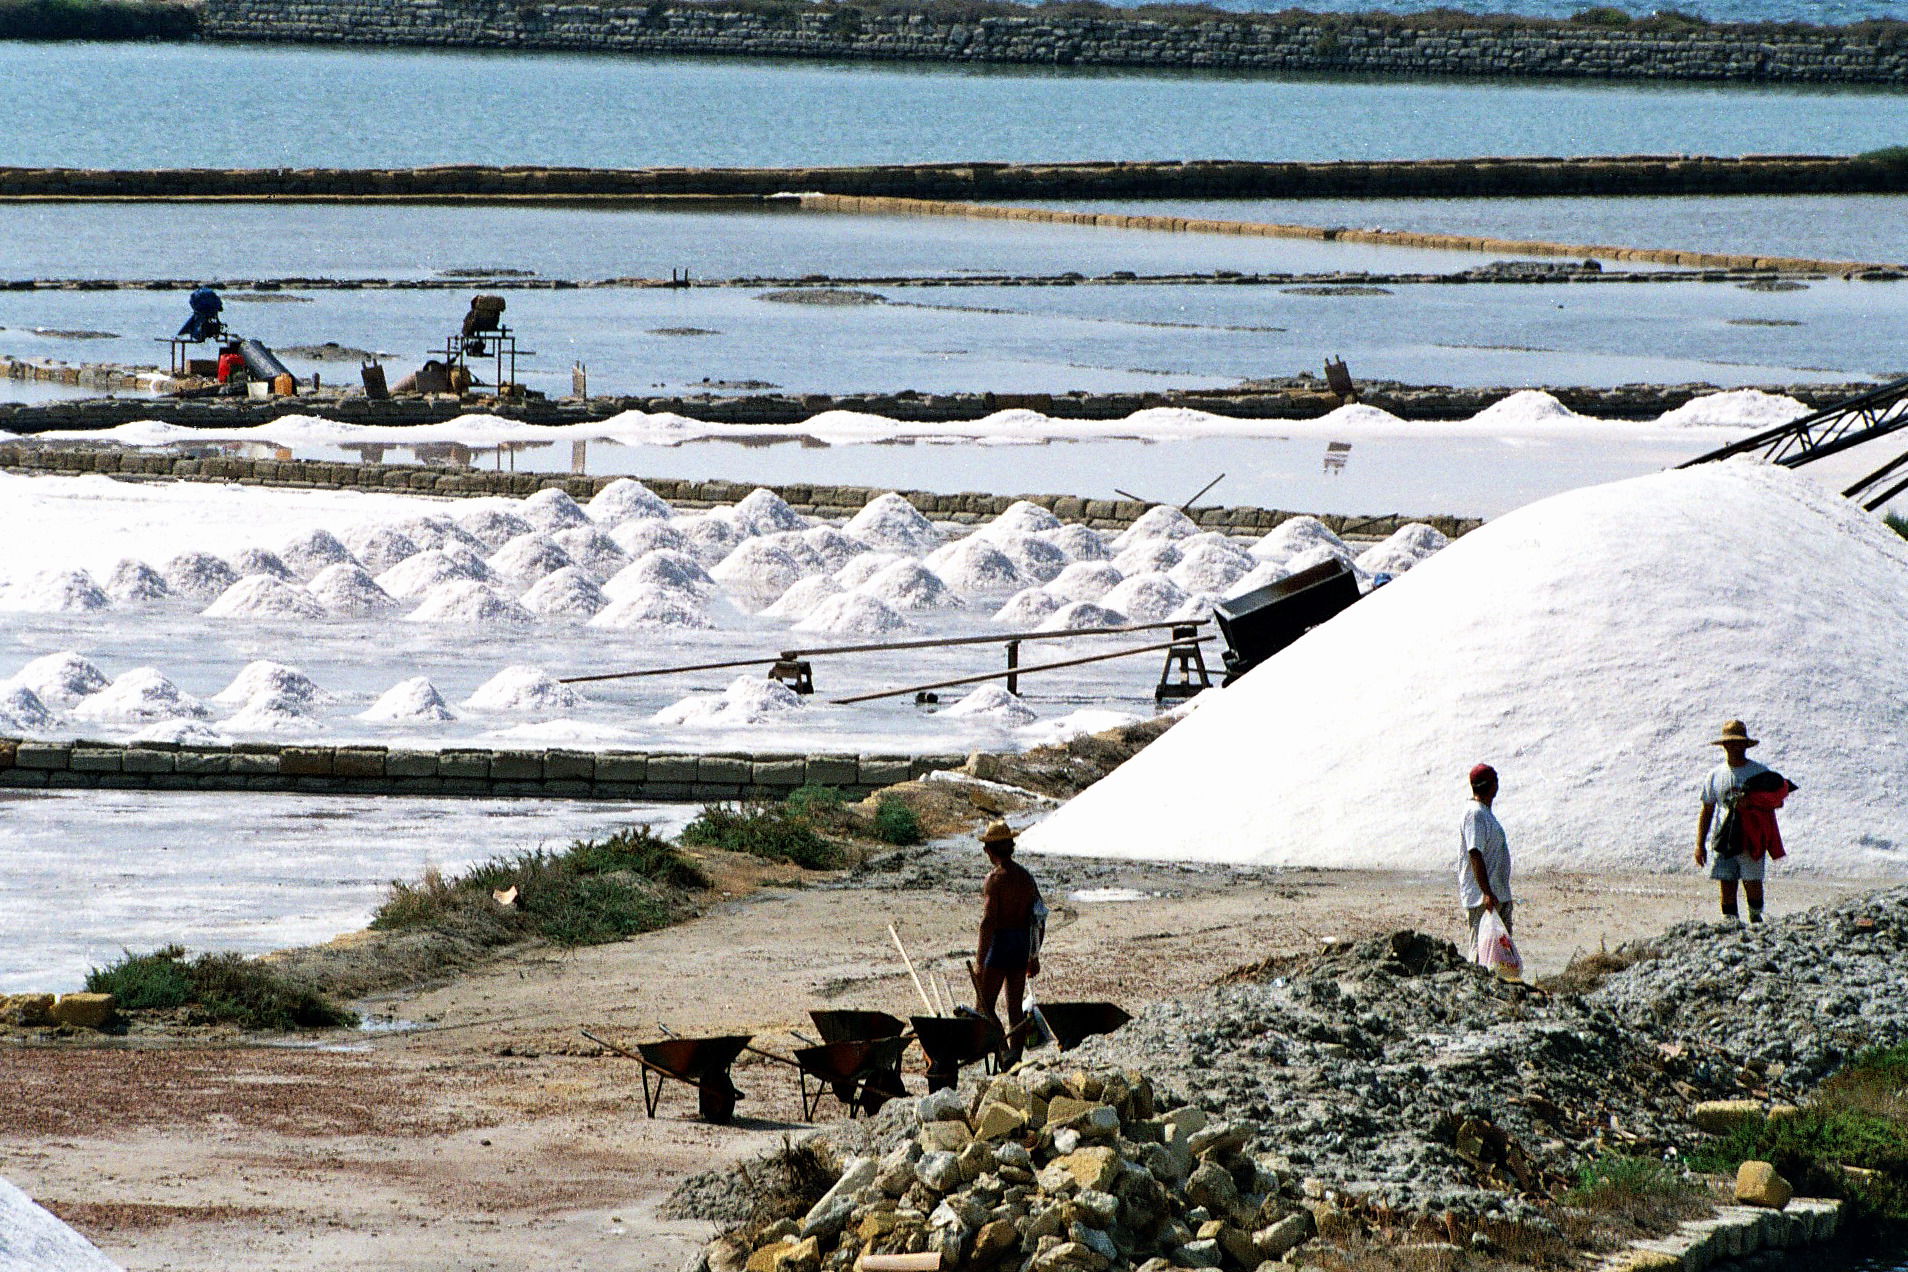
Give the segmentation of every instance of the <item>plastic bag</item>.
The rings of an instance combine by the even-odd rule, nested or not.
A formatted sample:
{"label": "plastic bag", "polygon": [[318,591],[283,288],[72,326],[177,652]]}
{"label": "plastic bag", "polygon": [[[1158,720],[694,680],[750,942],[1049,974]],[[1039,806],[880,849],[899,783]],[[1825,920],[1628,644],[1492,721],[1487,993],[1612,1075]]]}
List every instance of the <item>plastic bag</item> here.
{"label": "plastic bag", "polygon": [[1496,911],[1486,911],[1481,918],[1478,928],[1475,958],[1478,964],[1496,972],[1500,978],[1513,981],[1521,979],[1522,960],[1508,930]]}

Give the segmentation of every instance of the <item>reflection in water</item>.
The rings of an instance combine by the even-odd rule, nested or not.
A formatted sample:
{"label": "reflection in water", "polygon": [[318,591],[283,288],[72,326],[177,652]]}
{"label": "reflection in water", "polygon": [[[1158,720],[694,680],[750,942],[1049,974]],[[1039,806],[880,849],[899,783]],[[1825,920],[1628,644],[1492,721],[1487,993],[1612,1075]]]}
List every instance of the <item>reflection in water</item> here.
{"label": "reflection in water", "polygon": [[1346,466],[1352,447],[1350,443],[1334,441],[1327,444],[1323,460],[1323,472],[1328,475],[1336,475],[1342,473]]}

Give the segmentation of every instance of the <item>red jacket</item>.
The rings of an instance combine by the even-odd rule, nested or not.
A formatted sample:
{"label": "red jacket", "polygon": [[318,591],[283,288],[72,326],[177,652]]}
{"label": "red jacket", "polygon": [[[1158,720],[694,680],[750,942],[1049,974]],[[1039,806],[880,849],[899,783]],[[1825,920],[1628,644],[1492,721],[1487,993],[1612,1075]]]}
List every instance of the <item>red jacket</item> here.
{"label": "red jacket", "polygon": [[1740,823],[1744,855],[1755,861],[1767,855],[1770,859],[1782,859],[1786,854],[1774,811],[1783,806],[1787,794],[1798,788],[1777,773],[1767,772],[1750,779],[1739,797],[1736,810]]}

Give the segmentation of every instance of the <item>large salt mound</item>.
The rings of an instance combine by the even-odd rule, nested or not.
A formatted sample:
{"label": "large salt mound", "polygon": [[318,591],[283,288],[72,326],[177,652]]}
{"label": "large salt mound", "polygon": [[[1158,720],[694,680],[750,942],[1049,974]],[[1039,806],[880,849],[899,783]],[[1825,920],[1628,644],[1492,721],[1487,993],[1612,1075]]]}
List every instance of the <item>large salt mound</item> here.
{"label": "large salt mound", "polygon": [[[1509,513],[1458,541],[1204,701],[1202,708],[1027,836],[1030,849],[1171,859],[1451,871],[1468,767],[1487,760],[1503,774],[1498,809],[1520,868],[1687,870],[1699,779],[1720,757],[1709,743],[1724,718],[1742,718],[1764,743],[1756,756],[1800,783],[1780,817],[1791,854],[1782,871],[1897,875],[1904,872],[1908,658],[1908,544],[1871,516],[1785,468],[1714,463],[1563,494]],[[1218,794],[1195,802],[1161,797],[1192,788]]]}
{"label": "large salt mound", "polygon": [[1113,539],[1112,546],[1115,551],[1122,551],[1136,543],[1152,539],[1177,539],[1190,537],[1200,532],[1198,525],[1176,507],[1162,505],[1151,508],[1134,521],[1128,528]]}
{"label": "large salt mound", "polygon": [[1249,572],[1257,564],[1244,550],[1214,542],[1201,542],[1186,550],[1181,559],[1168,573],[1173,582],[1187,592],[1222,591]]}
{"label": "large salt mound", "polygon": [[378,575],[375,582],[389,595],[402,600],[414,600],[442,584],[453,581],[490,582],[497,579],[498,575],[483,562],[474,558],[435,548],[417,553]]}
{"label": "large salt mound", "polygon": [[562,569],[579,566],[566,550],[544,534],[534,531],[511,539],[487,559],[486,565],[501,577],[520,586],[527,586]]}
{"label": "large salt mound", "polygon": [[1035,629],[1039,631],[1074,631],[1125,625],[1128,621],[1125,614],[1092,602],[1071,602],[1056,610]]}
{"label": "large salt mound", "polygon": [[338,563],[321,570],[307,586],[308,592],[331,614],[343,616],[361,616],[383,612],[395,606],[396,600],[378,586],[375,579],[361,566],[349,563]]}
{"label": "large salt mound", "polygon": [[774,602],[760,611],[760,616],[788,620],[799,620],[807,617],[824,601],[843,592],[842,586],[831,577],[824,575],[803,579],[794,584]]}
{"label": "large salt mound", "polygon": [[163,568],[162,574],[171,593],[192,601],[207,602],[217,597],[238,580],[239,575],[223,560],[207,552],[191,551],[174,556]]}
{"label": "large salt mound", "polygon": [[521,501],[516,510],[517,514],[536,528],[547,533],[578,526],[590,524],[590,519],[582,507],[569,495],[559,488],[551,487],[539,491]]}
{"label": "large salt mound", "polygon": [[579,705],[580,697],[574,690],[558,682],[539,666],[519,664],[506,667],[472,693],[461,705],[474,710],[503,712],[567,710]]}
{"label": "large salt mound", "polygon": [[431,514],[400,521],[393,527],[412,540],[420,550],[443,549],[461,549],[475,555],[480,555],[488,550],[484,542],[464,529],[449,517],[441,514]]}
{"label": "large salt mound", "polygon": [[55,721],[55,715],[33,691],[24,685],[10,682],[0,682],[0,729],[15,731],[34,731],[50,727]]}
{"label": "large salt mound", "polygon": [[549,540],[566,553],[575,564],[597,579],[607,579],[630,562],[630,555],[605,533],[594,527],[574,527],[551,535]]}
{"label": "large salt mound", "polygon": [[327,611],[318,600],[302,588],[269,575],[257,574],[241,578],[202,611],[203,616],[217,618],[252,618],[282,620],[304,620],[325,618]]}
{"label": "large salt mound", "polygon": [[620,599],[634,592],[659,588],[691,591],[705,598],[718,590],[716,582],[697,560],[685,553],[659,548],[646,554],[621,570],[603,585],[603,594],[612,599]]}
{"label": "large salt mound", "polygon": [[223,705],[239,705],[265,695],[277,695],[311,706],[331,701],[332,697],[298,669],[270,660],[254,660],[246,665],[223,690],[213,696],[209,701]]}
{"label": "large salt mound", "polygon": [[670,505],[641,482],[631,478],[623,477],[613,481],[590,500],[586,507],[587,514],[598,523],[613,526],[637,519],[666,519],[674,514]]}
{"label": "large salt mound", "polygon": [[923,563],[956,592],[972,595],[1013,592],[1024,586],[1027,580],[1013,562],[997,548],[978,534],[937,549],[926,557]]}
{"label": "large salt mound", "polygon": [[1188,594],[1166,574],[1150,573],[1127,577],[1099,600],[1102,606],[1119,612],[1138,622],[1149,622],[1164,619],[1188,600]]}
{"label": "large salt mound", "polygon": [[310,701],[292,694],[267,692],[249,699],[235,712],[220,722],[220,729],[237,734],[281,734],[314,732],[320,724]]}
{"label": "large salt mound", "polygon": [[1249,554],[1257,560],[1282,562],[1299,553],[1323,543],[1343,548],[1345,542],[1315,517],[1302,515],[1287,518],[1249,548]]}
{"label": "large salt mound", "polygon": [[912,624],[883,601],[874,596],[859,592],[849,592],[823,599],[801,622],[794,625],[794,630],[807,633],[833,635],[880,635],[912,629]]}
{"label": "large salt mound", "polygon": [[629,520],[612,528],[608,533],[609,537],[630,559],[637,559],[652,551],[662,549],[682,551],[688,547],[688,542],[682,531],[665,521],[653,519]]}
{"label": "large salt mound", "polygon": [[756,676],[742,676],[735,680],[720,694],[693,695],[659,711],[652,719],[656,724],[695,727],[732,727],[761,724],[782,713],[802,708],[802,698],[783,683]]}
{"label": "large salt mound", "polygon": [[329,567],[338,564],[360,564],[345,545],[333,534],[321,528],[315,528],[293,536],[283,544],[278,555],[298,578],[309,579]]}
{"label": "large salt mound", "polygon": [[1183,552],[1173,541],[1161,539],[1140,540],[1125,548],[1112,558],[1112,564],[1126,576],[1170,571],[1183,558]]}
{"label": "large salt mound", "polygon": [[1115,566],[1105,560],[1082,560],[1070,565],[1045,585],[1048,591],[1066,600],[1097,601],[1121,582],[1124,576]]}
{"label": "large salt mound", "polygon": [[814,556],[822,568],[831,572],[840,568],[856,557],[868,551],[868,546],[832,526],[822,525],[800,532],[800,541]]}
{"label": "large salt mound", "polygon": [[1008,728],[1029,724],[1037,719],[1037,713],[1025,705],[1019,697],[999,685],[983,685],[943,710],[942,715],[953,717],[982,719]]}
{"label": "large salt mound", "polygon": [[902,560],[885,567],[857,587],[855,591],[876,598],[899,613],[917,612],[940,608],[959,608],[965,603],[938,576],[917,561]]}
{"label": "large salt mound", "polygon": [[125,604],[148,603],[165,599],[171,592],[163,576],[143,562],[132,558],[124,558],[116,564],[103,589],[112,600]]}
{"label": "large salt mound", "polygon": [[145,722],[183,718],[204,719],[209,713],[198,700],[186,694],[153,667],[142,667],[125,673],[106,687],[82,700],[70,709],[76,719],[99,722]]}
{"label": "large salt mound", "polygon": [[1586,418],[1573,411],[1547,392],[1526,389],[1515,392],[1493,403],[1472,417],[1471,424],[1519,430],[1556,424],[1585,422]]}
{"label": "large salt mound", "polygon": [[[424,550],[422,546],[400,530],[387,525],[371,525],[349,529],[342,538],[346,545],[371,574],[380,574]],[[173,581],[168,570],[169,583]],[[175,581],[174,590],[180,590]]]}
{"label": "large salt mound", "polygon": [[1058,611],[1067,601],[1044,587],[1030,587],[1013,594],[992,617],[994,622],[1017,628],[1033,626]]}
{"label": "large salt mound", "polygon": [[1659,416],[1658,423],[1679,426],[1737,426],[1749,430],[1761,430],[1790,422],[1810,413],[1811,408],[1794,398],[1753,389],[1736,389],[1698,397]]}
{"label": "large salt mound", "polygon": [[991,539],[1010,534],[1029,534],[1059,530],[1063,524],[1051,510],[1026,500],[1020,500],[1011,504],[1000,514],[976,532],[982,536]]}
{"label": "large salt mound", "polygon": [[765,488],[757,488],[735,505],[732,514],[735,523],[750,534],[768,534],[806,529],[810,523],[792,508],[781,496]]}
{"label": "large salt mound", "polygon": [[876,550],[923,555],[940,544],[943,538],[927,518],[901,495],[890,492],[871,500],[842,527],[846,534]]}
{"label": "large salt mound", "polygon": [[0,1177],[0,1267],[13,1272],[120,1272],[119,1266],[78,1233],[5,1179]]}
{"label": "large salt mound", "polygon": [[674,629],[708,629],[716,626],[707,612],[705,599],[694,590],[648,583],[630,588],[588,621],[590,627],[611,630]]}
{"label": "large salt mound", "polygon": [[542,617],[588,619],[609,605],[609,599],[598,585],[580,570],[570,567],[546,576],[519,598],[519,604],[532,613]]}
{"label": "large salt mound", "polygon": [[887,567],[898,562],[911,559],[897,552],[873,551],[854,558],[833,574],[834,579],[846,589],[853,589],[866,582]]}
{"label": "large salt mound", "polygon": [[711,514],[673,520],[670,524],[682,534],[686,551],[704,565],[712,565],[722,560],[747,537],[727,518]]}
{"label": "large salt mound", "polygon": [[286,582],[296,582],[296,576],[289,566],[277,554],[264,549],[254,547],[243,549],[230,558],[234,571],[242,578],[250,576],[266,576]]}
{"label": "large salt mound", "polygon": [[404,617],[405,621],[417,623],[449,623],[480,626],[522,625],[534,622],[534,615],[524,607],[482,583],[465,578],[442,583],[431,589],[412,612]]}
{"label": "large salt mound", "polygon": [[0,595],[0,607],[21,612],[52,613],[73,613],[94,612],[111,608],[111,599],[86,572],[79,570],[45,570],[37,573]]}
{"label": "large salt mound", "polygon": [[1077,561],[1096,561],[1109,560],[1113,555],[1101,534],[1089,527],[1077,524],[1067,524],[1055,530],[1038,532],[1038,537],[1057,547],[1071,559]]}
{"label": "large salt mound", "polygon": [[1014,565],[1024,576],[1036,582],[1045,582],[1058,576],[1073,561],[1062,549],[1050,542],[1031,533],[1005,531],[990,537],[993,543]]}
{"label": "large salt mound", "polygon": [[1449,544],[1448,538],[1433,527],[1419,523],[1411,523],[1401,527],[1385,540],[1367,549],[1354,560],[1358,568],[1370,573],[1402,574]]}
{"label": "large salt mound", "polygon": [[405,723],[410,722],[448,722],[456,719],[439,692],[426,677],[419,676],[402,681],[387,691],[369,708],[355,718],[371,722]]}
{"label": "large salt mound", "polygon": [[63,710],[109,686],[110,680],[97,665],[71,650],[44,655],[31,661],[3,683],[28,689],[50,709]]}
{"label": "large salt mound", "polygon": [[535,532],[535,527],[521,517],[500,509],[481,509],[456,519],[458,526],[491,550],[499,549],[516,537]]}

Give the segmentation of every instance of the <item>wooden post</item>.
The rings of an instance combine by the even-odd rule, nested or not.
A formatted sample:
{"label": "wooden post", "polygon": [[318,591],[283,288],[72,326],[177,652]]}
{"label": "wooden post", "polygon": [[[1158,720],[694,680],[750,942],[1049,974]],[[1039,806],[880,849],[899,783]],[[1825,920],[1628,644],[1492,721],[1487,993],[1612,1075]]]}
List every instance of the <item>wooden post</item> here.
{"label": "wooden post", "polygon": [[1018,695],[1018,675],[1014,674],[1019,665],[1019,649],[1020,643],[1017,639],[1006,643],[1006,663],[1009,673],[1006,679],[1006,688],[1009,693]]}

